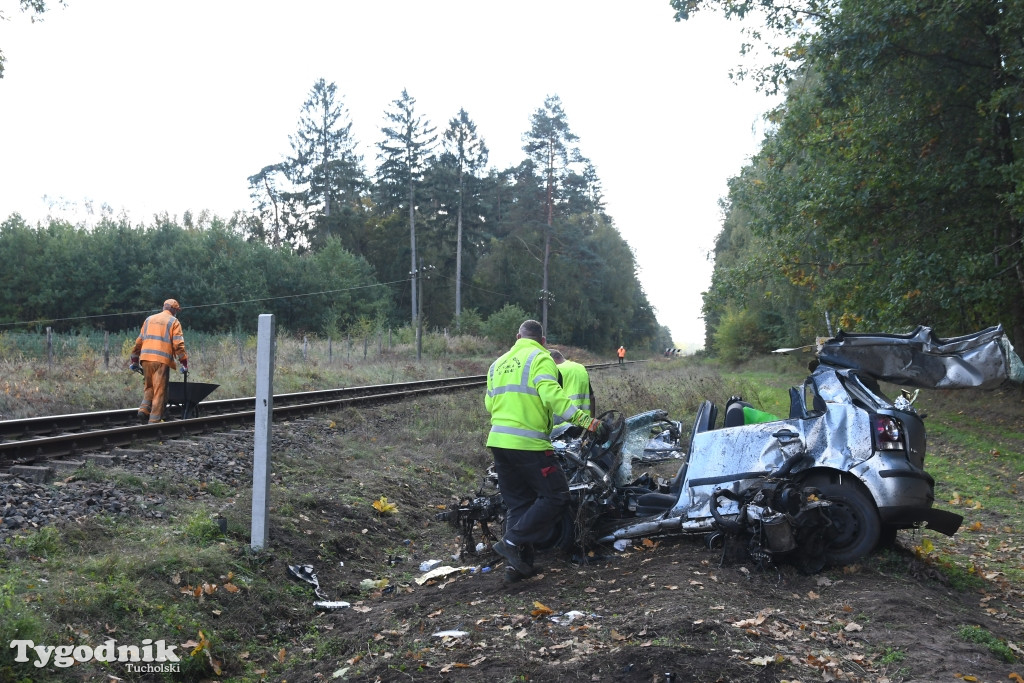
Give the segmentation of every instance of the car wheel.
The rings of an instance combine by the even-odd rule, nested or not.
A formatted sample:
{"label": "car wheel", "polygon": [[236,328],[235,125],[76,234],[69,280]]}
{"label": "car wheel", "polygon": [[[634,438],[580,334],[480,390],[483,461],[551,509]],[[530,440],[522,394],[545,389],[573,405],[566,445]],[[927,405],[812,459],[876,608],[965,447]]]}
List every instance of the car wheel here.
{"label": "car wheel", "polygon": [[825,511],[832,525],[826,536],[825,558],[828,563],[834,565],[842,565],[849,564],[869,554],[879,542],[881,531],[881,524],[877,510],[869,494],[856,484],[850,483],[845,484],[825,483],[816,486],[821,493],[823,498],[832,504]]}

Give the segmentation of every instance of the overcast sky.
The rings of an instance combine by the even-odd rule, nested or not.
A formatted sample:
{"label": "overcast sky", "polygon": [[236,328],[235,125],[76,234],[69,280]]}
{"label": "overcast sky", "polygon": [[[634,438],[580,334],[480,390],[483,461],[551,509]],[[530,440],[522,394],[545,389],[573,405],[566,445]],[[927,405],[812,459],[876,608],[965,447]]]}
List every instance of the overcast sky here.
{"label": "overcast sky", "polygon": [[763,134],[762,113],[773,103],[748,84],[735,84],[727,75],[739,62],[740,28],[708,13],[676,24],[668,0],[522,0],[512,3],[460,0],[313,1],[215,0],[158,3],[133,0],[69,0],[63,9],[53,0],[43,22],[32,23],[16,10],[16,0],[0,0],[8,21],[0,22],[0,46],[7,57],[6,74],[0,81],[0,221],[17,211],[33,223],[50,215],[72,217],[62,206],[108,205],[137,222],[150,222],[154,213],[209,210],[225,218],[250,207],[246,177],[286,156],[304,101],[317,78],[333,82],[349,112],[368,169],[372,170],[385,111],[405,88],[417,101],[417,110],[440,130],[464,107],[491,151],[490,164],[500,168],[522,161],[522,136],[547,95],[558,95],[582,152],[593,162],[603,185],[609,214],[638,257],[641,281],[661,323],[669,327],[677,344],[698,348],[704,340],[700,293],[709,287],[712,263],[707,257],[722,223],[718,202],[727,184],[756,151]]}

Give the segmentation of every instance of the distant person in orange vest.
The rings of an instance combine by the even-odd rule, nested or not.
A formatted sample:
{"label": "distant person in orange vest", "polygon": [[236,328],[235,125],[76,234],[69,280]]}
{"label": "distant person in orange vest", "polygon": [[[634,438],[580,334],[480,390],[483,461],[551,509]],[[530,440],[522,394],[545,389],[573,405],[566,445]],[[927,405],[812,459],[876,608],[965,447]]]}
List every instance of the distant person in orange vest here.
{"label": "distant person in orange vest", "polygon": [[181,308],[176,299],[169,299],[164,302],[162,311],[147,318],[143,323],[131,355],[129,368],[144,375],[144,397],[138,412],[138,418],[151,424],[163,422],[167,386],[170,370],[175,368],[177,359],[182,375],[188,374],[188,360],[181,325],[177,318]]}
{"label": "distant person in orange vest", "polygon": [[625,347],[620,345],[617,351],[618,361],[619,364],[623,364],[625,358],[626,352]]}

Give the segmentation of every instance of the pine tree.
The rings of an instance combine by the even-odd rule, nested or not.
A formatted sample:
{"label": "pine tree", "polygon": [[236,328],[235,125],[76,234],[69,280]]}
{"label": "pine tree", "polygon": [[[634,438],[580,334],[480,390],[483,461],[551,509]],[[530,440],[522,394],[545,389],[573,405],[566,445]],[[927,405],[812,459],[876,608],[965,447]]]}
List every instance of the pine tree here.
{"label": "pine tree", "polygon": [[458,328],[462,305],[462,291],[463,219],[466,206],[467,175],[474,177],[477,172],[487,164],[488,151],[483,139],[478,136],[476,127],[464,109],[460,109],[458,115],[450,120],[448,129],[444,133],[444,145],[446,154],[457,176],[456,259],[455,288],[455,321]]}
{"label": "pine tree", "polygon": [[381,128],[385,138],[378,143],[380,165],[377,174],[378,203],[383,210],[392,210],[407,206],[410,238],[411,316],[413,326],[418,327],[418,265],[417,261],[415,212],[416,208],[416,190],[430,161],[434,144],[436,140],[435,129],[422,116],[415,114],[415,100],[404,88],[400,97],[392,102],[392,108],[385,112],[385,117],[391,123]]}

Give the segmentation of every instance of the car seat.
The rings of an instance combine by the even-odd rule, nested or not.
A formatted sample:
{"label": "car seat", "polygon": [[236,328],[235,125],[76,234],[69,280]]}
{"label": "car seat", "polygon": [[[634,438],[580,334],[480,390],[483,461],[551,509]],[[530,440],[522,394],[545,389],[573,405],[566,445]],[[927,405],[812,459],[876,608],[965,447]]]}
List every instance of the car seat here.
{"label": "car seat", "polygon": [[726,408],[723,427],[726,428],[741,426],[745,424],[743,408],[748,407],[752,408],[752,405],[744,401],[738,396],[732,396],[726,404]]}
{"label": "car seat", "polygon": [[693,451],[695,436],[699,433],[714,429],[717,416],[717,407],[712,401],[706,400],[700,405],[695,419],[687,452],[675,476],[670,480],[667,493],[653,492],[642,495],[637,499],[637,515],[646,516],[658,514],[672,508],[678,500],[685,477],[686,469]]}

